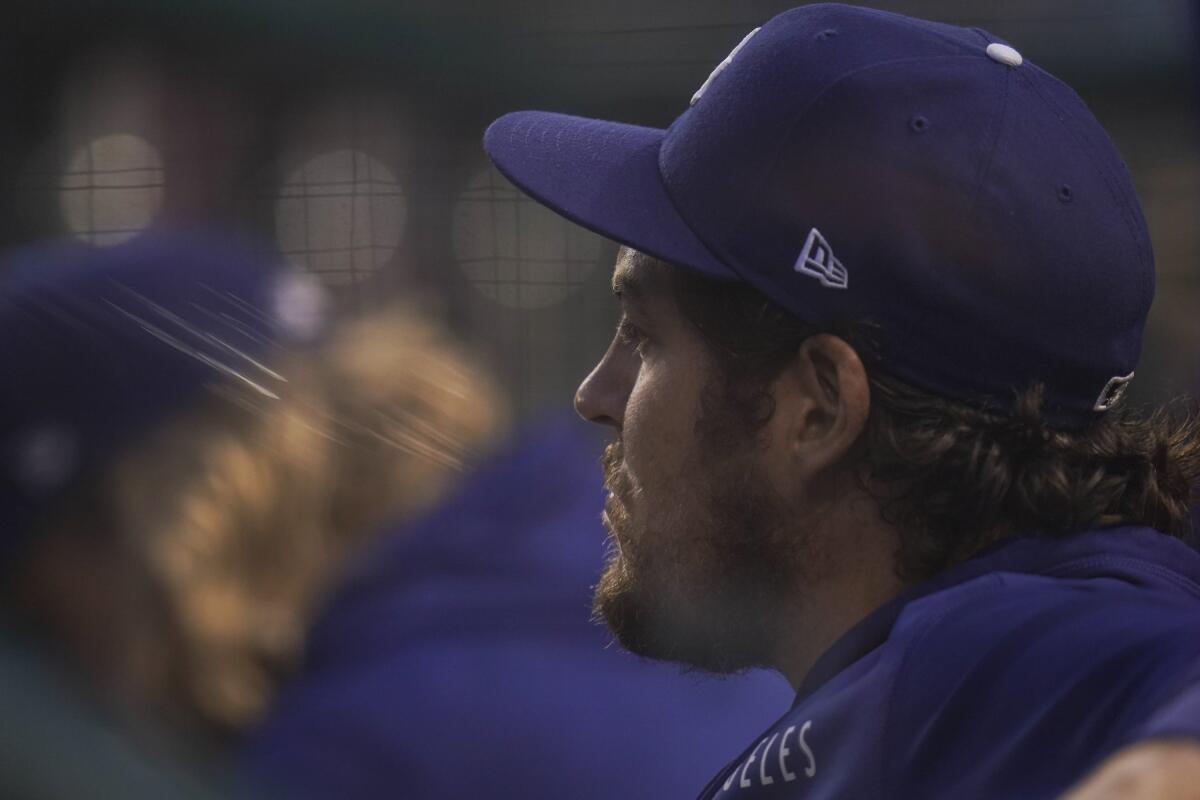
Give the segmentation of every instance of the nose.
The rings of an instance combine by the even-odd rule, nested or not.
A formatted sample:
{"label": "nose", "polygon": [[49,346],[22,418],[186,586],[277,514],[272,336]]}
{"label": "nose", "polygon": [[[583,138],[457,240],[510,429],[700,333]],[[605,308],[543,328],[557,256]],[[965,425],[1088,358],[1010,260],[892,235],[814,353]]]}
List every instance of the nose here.
{"label": "nose", "polygon": [[619,343],[614,340],[602,359],[580,385],[575,395],[575,410],[583,419],[620,430],[623,425],[624,412],[633,383],[636,378],[636,365],[622,352]]}

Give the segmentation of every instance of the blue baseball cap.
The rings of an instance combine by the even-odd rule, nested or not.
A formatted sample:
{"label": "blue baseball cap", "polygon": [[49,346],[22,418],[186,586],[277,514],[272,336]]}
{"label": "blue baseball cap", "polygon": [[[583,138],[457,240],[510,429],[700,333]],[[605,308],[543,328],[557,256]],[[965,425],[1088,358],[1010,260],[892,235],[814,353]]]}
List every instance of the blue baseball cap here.
{"label": "blue baseball cap", "polygon": [[1146,225],[1127,170],[1103,128],[1072,90],[990,33],[852,6],[821,3],[784,12],[748,34],[697,90],[689,105],[666,130],[532,111],[507,114],[488,127],[483,144],[499,170],[534,199],[591,230],[669,262],[721,279],[745,282],[810,324],[863,321],[878,325],[881,368],[932,393],[1006,413],[1018,391],[1043,383],[1048,417],[1063,428],[1085,426],[1117,402],[1133,375],[1154,287],[1153,256]]}
{"label": "blue baseball cap", "polygon": [[112,248],[96,249],[78,242],[38,245],[12,253],[0,263],[0,475],[0,566],[7,566],[35,522],[79,480],[176,412],[201,398],[207,387],[231,382],[265,398],[274,398],[285,378],[270,367],[282,346],[318,336],[324,311],[319,289],[306,278],[287,270],[263,248],[213,232],[157,230]]}

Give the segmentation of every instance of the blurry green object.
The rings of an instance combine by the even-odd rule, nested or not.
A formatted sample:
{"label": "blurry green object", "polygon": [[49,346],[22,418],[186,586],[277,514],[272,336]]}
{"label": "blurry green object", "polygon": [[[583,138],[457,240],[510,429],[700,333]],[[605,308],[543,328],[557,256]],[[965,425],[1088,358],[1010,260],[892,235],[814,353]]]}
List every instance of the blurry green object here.
{"label": "blurry green object", "polygon": [[15,800],[85,800],[89,798],[208,800],[231,796],[208,789],[203,781],[172,761],[169,756],[149,753],[132,742],[95,702],[91,701],[51,659],[38,652],[31,642],[8,625],[0,624],[0,797]]}

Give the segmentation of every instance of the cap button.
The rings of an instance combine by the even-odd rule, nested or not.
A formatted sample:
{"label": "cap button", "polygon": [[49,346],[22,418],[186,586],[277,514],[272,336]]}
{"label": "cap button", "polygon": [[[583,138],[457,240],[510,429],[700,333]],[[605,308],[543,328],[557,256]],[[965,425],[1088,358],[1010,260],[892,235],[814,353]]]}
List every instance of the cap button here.
{"label": "cap button", "polygon": [[1019,52],[1010,46],[999,43],[992,43],[987,46],[986,53],[990,58],[999,63],[1012,67],[1020,66],[1023,62],[1023,58]]}

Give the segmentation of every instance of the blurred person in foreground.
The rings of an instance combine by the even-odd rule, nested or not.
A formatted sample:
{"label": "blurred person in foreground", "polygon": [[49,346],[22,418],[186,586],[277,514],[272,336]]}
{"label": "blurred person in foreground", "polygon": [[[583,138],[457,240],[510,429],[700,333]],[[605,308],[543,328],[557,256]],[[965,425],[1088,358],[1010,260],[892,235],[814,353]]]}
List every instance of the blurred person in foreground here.
{"label": "blurred person in foreground", "polygon": [[80,244],[37,246],[7,258],[0,273],[0,372],[5,390],[0,396],[0,614],[1,727],[0,794],[6,797],[206,797],[200,782],[172,760],[171,736],[184,741],[192,763],[218,761],[228,742],[263,713],[277,684],[300,653],[311,610],[357,539],[385,516],[412,513],[433,501],[502,425],[503,409],[486,383],[429,323],[401,312],[330,327],[321,290],[248,244],[209,232],[152,231],[125,245],[98,251]]}
{"label": "blurred person in foreground", "polygon": [[[153,692],[144,679],[174,646],[164,619],[170,614],[132,544],[144,531],[119,517],[111,473],[131,447],[203,397],[207,384],[229,379],[250,362],[230,355],[260,351],[259,318],[246,312],[266,302],[273,272],[238,246],[203,235],[167,236],[155,233],[129,245],[99,251],[78,243],[37,245],[6,256],[0,266],[0,548],[0,754],[0,795],[19,798],[209,796],[199,780],[175,758],[175,744],[141,713]],[[229,350],[217,353],[216,341],[230,342]]]}
{"label": "blurred person in foreground", "polygon": [[988,32],[844,5],[816,4],[785,11],[747,34],[664,130],[538,111],[507,114],[488,128],[484,144],[501,173],[550,208],[624,244],[612,280],[624,313],[616,337],[576,394],[578,413],[615,434],[605,461],[606,522],[618,547],[596,591],[596,606],[626,648],[721,673],[764,664],[784,674],[797,692],[791,709],[716,773],[703,798],[996,798],[1197,797],[1200,785],[1200,555],[1187,546],[1190,495],[1200,473],[1196,408],[1139,410],[1121,402],[1134,371],[1155,286],[1152,247],[1129,174],[1098,121],[1070,89]]}

